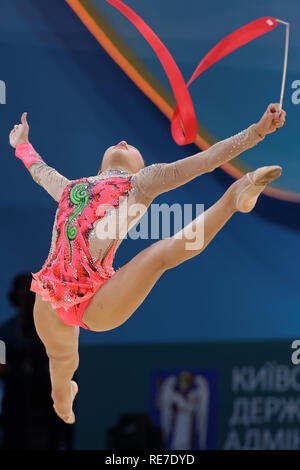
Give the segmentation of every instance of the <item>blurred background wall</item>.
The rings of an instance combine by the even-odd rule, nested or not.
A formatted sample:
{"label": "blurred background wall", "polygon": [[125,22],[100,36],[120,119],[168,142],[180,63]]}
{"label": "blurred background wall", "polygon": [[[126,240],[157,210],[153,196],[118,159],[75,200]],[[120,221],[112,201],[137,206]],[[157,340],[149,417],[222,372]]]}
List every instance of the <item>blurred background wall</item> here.
{"label": "blurred background wall", "polygon": [[[104,448],[108,428],[115,426],[121,414],[149,412],[155,422],[156,416],[153,410],[155,370],[162,369],[176,376],[182,370],[199,370],[215,398],[208,407],[211,414],[209,447],[224,447],[229,419],[224,411],[225,403],[232,402],[231,373],[235,363],[259,368],[269,361],[282,362],[290,371],[290,341],[299,335],[299,203],[262,196],[253,214],[236,214],[202,255],[165,274],[139,309],[123,326],[106,333],[81,332],[81,362],[78,374],[80,388],[74,446],[78,448]],[[31,178],[8,144],[8,133],[23,111],[28,111],[31,142],[47,163],[71,179],[97,174],[105,148],[123,139],[140,149],[147,163],[168,162],[200,151],[196,146],[178,147],[172,140],[169,122],[113,61],[63,0],[2,0],[0,22],[1,66],[0,79],[6,83],[6,104],[0,105],[0,145],[2,160],[1,208],[2,212],[2,269],[0,273],[0,329],[9,323],[16,312],[6,296],[16,275],[21,272],[39,270],[48,253],[56,203]],[[299,192],[298,130],[300,107],[292,102],[292,82],[299,79],[300,34],[296,27],[300,6],[296,0],[283,3],[276,0],[255,2],[213,0],[209,2],[190,0],[183,5],[179,0],[170,2],[129,0],[128,4],[146,20],[170,49],[185,78],[189,78],[199,61],[216,42],[236,28],[261,16],[274,16],[291,22],[291,42],[284,108],[287,112],[286,126],[241,157],[242,162],[252,168],[268,164],[281,164],[284,171],[278,187],[297,196]],[[279,100],[283,56],[284,28],[278,28],[226,58],[198,79],[190,89],[200,126],[215,140],[226,138],[258,120],[268,104]],[[93,7],[164,87],[171,91],[155,55],[135,30],[120,14],[103,0],[94,0]],[[204,203],[206,208],[217,200],[234,179],[219,169],[161,197],[155,202]],[[152,241],[127,239],[118,251],[115,262],[117,269]],[[277,433],[278,423],[271,423]]]}

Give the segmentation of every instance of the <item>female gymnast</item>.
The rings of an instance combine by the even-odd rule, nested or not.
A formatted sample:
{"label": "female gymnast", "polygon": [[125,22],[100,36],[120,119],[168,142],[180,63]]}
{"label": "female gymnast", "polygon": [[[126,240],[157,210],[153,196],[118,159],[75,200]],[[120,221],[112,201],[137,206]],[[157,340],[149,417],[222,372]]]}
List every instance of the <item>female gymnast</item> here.
{"label": "female gymnast", "polygon": [[[22,113],[21,124],[15,125],[9,136],[11,146],[15,148],[15,155],[21,159],[35,181],[42,186],[58,203],[53,229],[50,252],[41,270],[33,275],[31,290],[36,293],[34,320],[38,334],[45,346],[49,360],[53,405],[58,416],[67,423],[74,423],[73,400],[79,388],[72,378],[79,362],[78,347],[79,326],[96,331],[111,330],[123,324],[141,304],[163,273],[202,252],[218,232],[235,212],[250,212],[254,207],[258,197],[267,184],[280,176],[282,169],[278,166],[263,167],[249,173],[234,183],[215,204],[176,234],[152,244],[115,272],[112,265],[115,252],[128,230],[143,216],[143,210],[130,216],[130,209],[135,203],[143,206],[145,212],[155,197],[182,185],[202,174],[210,172],[255,145],[284,124],[286,113],[276,104],[270,104],[260,120],[241,132],[212,146],[207,150],[169,164],[154,164],[146,167],[139,150],[123,141],[107,149],[104,154],[100,170],[96,176],[70,181],[45,163],[28,140],[29,130],[26,113]],[[204,243],[195,249],[187,249],[187,242],[192,243],[201,229],[204,234]],[[109,228],[118,225],[118,232],[112,234]]]}

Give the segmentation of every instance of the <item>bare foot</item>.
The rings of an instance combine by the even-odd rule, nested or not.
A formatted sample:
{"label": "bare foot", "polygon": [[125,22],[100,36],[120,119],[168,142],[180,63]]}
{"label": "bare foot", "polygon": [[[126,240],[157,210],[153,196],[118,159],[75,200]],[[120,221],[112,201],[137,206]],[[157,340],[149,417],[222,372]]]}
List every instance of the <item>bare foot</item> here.
{"label": "bare foot", "polygon": [[237,210],[244,213],[249,212],[254,208],[258,198],[262,191],[265,189],[266,185],[280,176],[282,172],[282,168],[279,166],[265,166],[267,167],[262,167],[252,172],[248,173],[243,177],[232,185],[232,188],[236,211]]}
{"label": "bare foot", "polygon": [[[55,407],[55,405],[53,405],[54,409],[56,413],[65,423],[69,424],[73,424],[75,421],[75,415],[73,411],[69,414],[60,414]],[[78,392],[78,386],[76,382],[72,380],[70,381],[71,391],[71,410],[72,410],[73,402]]]}

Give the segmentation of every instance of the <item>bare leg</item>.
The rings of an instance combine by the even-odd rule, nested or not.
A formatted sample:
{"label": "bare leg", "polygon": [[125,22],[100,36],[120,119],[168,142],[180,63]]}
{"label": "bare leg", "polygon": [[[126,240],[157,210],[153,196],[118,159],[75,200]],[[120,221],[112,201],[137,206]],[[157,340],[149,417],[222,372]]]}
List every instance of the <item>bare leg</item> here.
{"label": "bare leg", "polygon": [[36,300],[34,308],[34,319],[37,332],[45,346],[49,361],[50,373],[52,388],[52,397],[56,413],[66,422],[71,424],[76,420],[72,409],[73,400],[78,390],[77,384],[71,380],[79,362],[78,353],[78,345],[79,327],[69,326],[63,323],[56,312],[48,302],[43,301],[39,295],[36,295]]}
{"label": "bare leg", "polygon": [[186,250],[186,243],[192,241],[191,236],[197,230],[203,229],[203,217],[198,217],[179,234],[155,243],[141,252],[128,263],[116,272],[114,276],[102,286],[92,299],[84,313],[82,320],[90,329],[97,331],[106,331],[122,325],[135,311],[146,297],[156,282],[164,272],[201,253],[229,219],[236,211],[249,212],[255,205],[257,199],[267,183],[281,175],[281,167],[264,167],[243,177],[232,185],[218,202],[204,213],[204,243],[200,248],[193,250]]}

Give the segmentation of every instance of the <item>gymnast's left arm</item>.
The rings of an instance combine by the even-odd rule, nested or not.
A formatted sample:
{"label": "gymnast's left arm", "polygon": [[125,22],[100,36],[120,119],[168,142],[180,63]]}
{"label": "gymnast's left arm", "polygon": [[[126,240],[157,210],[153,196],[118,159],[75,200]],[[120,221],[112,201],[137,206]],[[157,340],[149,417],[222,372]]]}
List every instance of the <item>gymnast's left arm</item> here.
{"label": "gymnast's left arm", "polygon": [[212,172],[214,169],[227,162],[264,139],[265,135],[273,132],[284,124],[286,114],[284,110],[281,110],[279,104],[270,104],[261,119],[244,130],[228,138],[213,145],[209,149],[169,164],[155,164],[141,170],[137,175],[137,184],[144,194],[153,198],[162,193],[168,191],[184,184],[204,173]]}
{"label": "gymnast's left arm", "polygon": [[27,113],[23,113],[21,119],[21,124],[15,125],[9,136],[10,145],[16,149],[15,154],[24,164],[31,174],[32,178],[40,185],[58,202],[64,189],[70,182],[67,178],[63,176],[54,169],[48,166],[37,152],[29,141],[29,126],[27,122]]}

